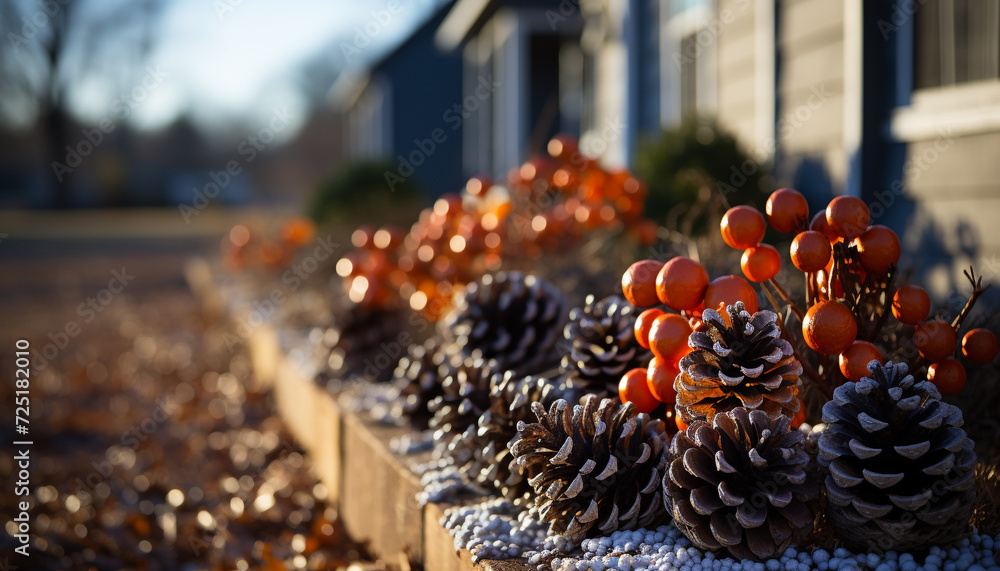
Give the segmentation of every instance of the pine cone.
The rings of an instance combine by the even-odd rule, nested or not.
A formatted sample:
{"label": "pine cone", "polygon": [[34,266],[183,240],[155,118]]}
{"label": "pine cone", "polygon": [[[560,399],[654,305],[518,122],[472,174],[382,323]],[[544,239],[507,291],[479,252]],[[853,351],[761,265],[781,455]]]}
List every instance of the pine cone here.
{"label": "pine cone", "polygon": [[478,424],[470,427],[449,444],[449,452],[461,467],[461,471],[467,482],[488,489],[495,489],[504,497],[519,505],[526,502],[529,496],[530,488],[527,480],[536,474],[524,474],[513,458],[507,445],[516,434],[518,421],[532,422],[536,419],[530,408],[533,402],[538,402],[547,407],[560,398],[576,403],[582,394],[575,385],[564,378],[551,379],[535,376],[522,377],[508,370],[503,376],[495,375],[491,383],[490,406],[478,419]]}
{"label": "pine cone", "polygon": [[359,376],[363,376],[381,382],[388,382],[392,377],[400,353],[393,355],[391,350],[395,347],[399,352],[399,340],[405,321],[398,309],[376,309],[353,303],[351,306],[335,315],[332,327],[326,331],[324,342],[330,348],[323,376],[341,380]]}
{"label": "pine cone", "polygon": [[764,559],[779,553],[811,530],[814,516],[810,503],[818,498],[818,485],[808,478],[805,468],[809,458],[801,448],[806,435],[796,430],[789,431],[790,419],[782,414],[770,418],[764,411],[739,408],[715,415],[711,423],[696,420],[686,430],[675,435],[670,448],[670,464],[663,485],[664,499],[677,527],[698,547],[713,550],[725,547],[735,558]]}
{"label": "pine cone", "polygon": [[884,367],[873,361],[868,368],[872,375],[854,383],[846,383],[835,390],[833,400],[823,406],[823,419],[828,425],[819,441],[820,462],[830,470],[826,482],[829,520],[836,531],[849,542],[874,550],[910,550],[948,542],[967,532],[975,501],[974,470],[976,459],[972,442],[961,427],[964,421],[958,407],[942,402],[938,389],[928,381],[916,382],[904,363],[888,363]]}
{"label": "pine cone", "polygon": [[429,427],[444,436],[450,437],[463,432],[470,426],[475,426],[479,417],[490,405],[490,381],[492,376],[498,372],[496,361],[485,362],[469,357],[441,382],[441,394],[428,402],[428,411],[433,415],[429,422]]}
{"label": "pine cone", "polygon": [[565,326],[563,336],[570,348],[562,359],[562,370],[575,372],[575,377],[582,386],[611,395],[617,395],[619,381],[624,373],[633,368],[647,368],[652,357],[651,351],[642,347],[635,339],[634,326],[639,311],[621,296],[609,296],[595,302],[595,297],[589,294],[583,307],[574,308],[570,313],[570,323]]}
{"label": "pine cone", "polygon": [[401,358],[395,371],[393,381],[399,389],[398,414],[407,417],[418,429],[426,429],[432,414],[428,408],[429,403],[436,397],[443,395],[442,380],[455,372],[446,364],[441,341],[437,339],[432,339],[421,345],[414,344],[409,347],[407,355]]}
{"label": "pine cone", "polygon": [[510,443],[510,449],[518,464],[527,474],[536,474],[528,481],[534,492],[532,509],[541,521],[550,522],[550,531],[573,541],[623,530],[642,528],[665,521],[667,516],[659,489],[666,464],[666,440],[664,423],[645,414],[636,414],[633,403],[618,405],[614,400],[587,395],[581,404],[570,407],[565,400],[558,400],[546,411],[540,402],[530,405],[539,422],[533,423],[518,422],[518,434]]}
{"label": "pine cone", "polygon": [[558,361],[556,346],[564,321],[567,302],[564,296],[554,286],[532,275],[526,276],[517,272],[501,273],[486,275],[480,281],[469,284],[453,310],[442,322],[442,336],[451,343],[449,350],[452,359],[459,362],[469,359],[495,360],[499,369],[513,369],[525,374],[544,370]]}
{"label": "pine cone", "polygon": [[706,420],[710,422],[715,415],[739,407],[764,410],[769,417],[781,414],[791,417],[798,411],[800,403],[796,397],[798,376],[802,373],[801,364],[794,358],[791,344],[782,338],[775,313],[763,309],[751,316],[741,301],[726,308],[732,327],[727,326],[718,312],[707,308],[703,313],[703,320],[710,331],[691,333],[688,345],[694,350],[679,361],[682,374],[678,375],[674,385],[677,392],[676,409],[682,420],[689,425],[696,420]]}

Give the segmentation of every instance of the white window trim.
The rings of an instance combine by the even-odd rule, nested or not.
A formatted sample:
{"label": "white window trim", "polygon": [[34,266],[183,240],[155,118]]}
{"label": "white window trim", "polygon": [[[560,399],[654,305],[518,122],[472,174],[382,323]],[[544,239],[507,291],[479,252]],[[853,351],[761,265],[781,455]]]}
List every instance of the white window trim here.
{"label": "white window trim", "polygon": [[929,88],[917,90],[912,93],[909,105],[897,107],[893,112],[890,124],[890,134],[896,141],[909,142],[932,140],[944,133],[961,136],[1000,131],[1000,80],[987,80],[961,84],[954,86]]}
{"label": "white window trim", "polygon": [[[680,72],[672,55],[681,53],[681,43],[683,38],[704,28],[716,17],[714,2],[707,8],[696,6],[676,15],[670,16],[670,0],[661,0],[660,9],[660,25],[661,99],[660,104],[661,124],[666,127],[676,126],[681,121],[680,96]],[[700,66],[708,73],[698,73],[696,90],[699,99],[696,103],[696,112],[700,115],[714,115],[717,109],[717,41],[711,41],[699,55],[699,61],[711,62]]]}
{"label": "white window trim", "polygon": [[754,79],[755,83],[755,123],[756,145],[762,156],[756,156],[758,160],[768,161],[773,159],[776,148],[776,50],[775,0],[759,0],[755,5],[754,24],[755,57],[754,61],[755,69]]}

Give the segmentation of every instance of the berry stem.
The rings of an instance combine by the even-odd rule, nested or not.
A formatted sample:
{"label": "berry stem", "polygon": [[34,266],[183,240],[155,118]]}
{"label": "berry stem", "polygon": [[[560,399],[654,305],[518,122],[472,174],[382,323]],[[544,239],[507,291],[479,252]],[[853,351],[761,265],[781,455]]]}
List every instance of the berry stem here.
{"label": "berry stem", "polygon": [[969,299],[959,314],[955,318],[951,324],[957,335],[961,328],[964,321],[967,317],[978,299],[991,286],[988,283],[984,288],[982,285],[982,276],[976,277],[974,267],[970,266],[968,271],[963,270],[964,274],[973,286],[973,290]]}
{"label": "berry stem", "polygon": [[777,282],[776,278],[772,277],[767,281],[778,293],[787,304],[792,311],[801,322],[804,318],[805,314],[791,298],[785,289]]}
{"label": "berry stem", "polygon": [[803,367],[803,371],[813,380],[813,384],[826,395],[827,399],[832,399],[833,393],[833,389],[819,373],[816,369],[811,366],[799,353],[797,340],[792,337],[785,325],[785,320],[782,318],[780,309],[775,299],[768,289],[763,287],[764,292],[775,311],[777,315],[777,322],[782,338],[786,340],[792,348],[794,357],[800,364]]}

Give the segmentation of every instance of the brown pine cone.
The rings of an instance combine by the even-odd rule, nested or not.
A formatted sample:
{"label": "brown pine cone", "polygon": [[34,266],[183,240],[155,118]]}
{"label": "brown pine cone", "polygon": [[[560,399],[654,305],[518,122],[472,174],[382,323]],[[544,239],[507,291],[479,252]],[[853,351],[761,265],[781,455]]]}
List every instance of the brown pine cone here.
{"label": "brown pine cone", "polygon": [[510,449],[523,471],[535,475],[528,480],[534,492],[532,510],[542,521],[550,523],[550,530],[573,541],[606,534],[619,530],[638,529],[662,523],[668,519],[660,493],[660,484],[666,465],[666,437],[663,422],[635,412],[633,403],[619,405],[613,400],[587,395],[580,404],[572,407],[563,400],[556,400],[547,411],[540,403],[532,403],[532,409],[539,422],[533,423],[518,422],[518,434],[510,443]]}
{"label": "brown pine cone", "polygon": [[809,458],[802,448],[805,435],[797,430],[789,430],[790,419],[782,414],[770,418],[764,411],[739,408],[715,415],[712,422],[697,420],[675,436],[670,447],[670,463],[663,485],[664,499],[677,527],[698,547],[710,550],[725,548],[737,559],[765,559],[779,553],[810,532],[814,520],[813,502],[818,498],[819,491],[816,482],[808,478],[806,468]]}
{"label": "brown pine cone", "polygon": [[688,344],[694,350],[680,360],[681,374],[676,378],[674,386],[677,392],[676,411],[688,426],[695,420],[711,420],[715,415],[740,407],[763,410],[769,416],[782,414],[793,418],[801,403],[796,397],[798,377],[802,371],[801,365],[795,358],[791,344],[781,338],[781,332],[776,323],[777,315],[771,311],[761,310],[751,316],[741,301],[726,308],[732,326],[728,326],[718,312],[707,308],[703,313],[703,322],[710,327],[708,331],[691,333]]}

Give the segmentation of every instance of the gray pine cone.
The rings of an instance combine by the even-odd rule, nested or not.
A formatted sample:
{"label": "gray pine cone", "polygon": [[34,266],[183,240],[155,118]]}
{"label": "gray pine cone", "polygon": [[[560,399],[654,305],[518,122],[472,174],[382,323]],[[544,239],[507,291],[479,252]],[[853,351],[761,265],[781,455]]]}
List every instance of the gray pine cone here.
{"label": "gray pine cone", "polygon": [[500,370],[512,369],[525,374],[539,372],[558,363],[557,344],[566,316],[567,302],[562,293],[549,283],[535,276],[513,272],[485,275],[480,281],[469,284],[456,302],[455,308],[440,323],[442,336],[449,344],[448,349],[450,361],[461,362],[471,358],[485,361],[494,360]]}
{"label": "gray pine cone", "polygon": [[635,368],[647,368],[653,353],[639,344],[635,338],[634,327],[639,311],[621,296],[615,295],[598,300],[592,295],[588,295],[583,306],[574,308],[570,313],[570,321],[564,329],[563,336],[568,349],[562,358],[562,370],[573,373],[578,383],[585,388],[612,396],[617,395],[619,382],[626,371]]}
{"label": "gray pine cone", "polygon": [[958,407],[942,402],[938,389],[929,381],[915,382],[905,363],[889,363],[883,366],[873,361],[868,368],[871,374],[856,383],[846,383],[835,390],[834,398],[823,407],[823,422],[829,424],[819,440],[819,460],[829,471],[826,481],[829,520],[836,531],[850,543],[872,550],[910,550],[948,542],[967,532],[975,501],[974,471],[976,459],[973,443],[962,428],[963,416]]}

